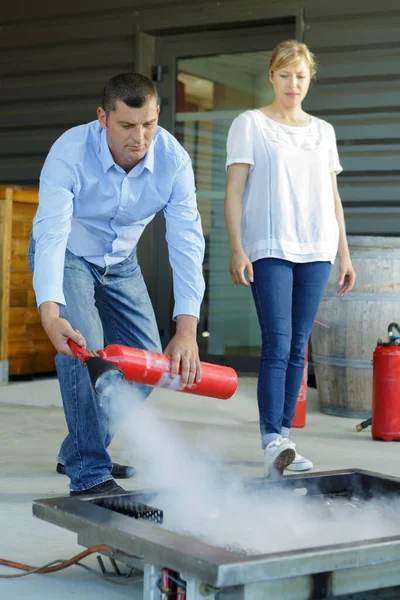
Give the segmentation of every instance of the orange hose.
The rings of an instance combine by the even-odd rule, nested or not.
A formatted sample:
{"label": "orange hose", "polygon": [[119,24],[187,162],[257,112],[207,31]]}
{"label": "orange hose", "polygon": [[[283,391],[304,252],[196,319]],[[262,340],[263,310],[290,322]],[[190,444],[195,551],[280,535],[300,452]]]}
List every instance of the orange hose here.
{"label": "orange hose", "polygon": [[[84,551],[72,557],[71,559],[64,561],[58,565],[53,565],[53,566],[44,568],[37,571],[38,574],[56,572],[64,569],[78,562],[82,559],[96,552],[105,551],[110,551],[113,549],[109,546],[104,544],[101,544],[90,547]],[[38,568],[24,564],[15,562],[0,558],[0,565],[2,565],[18,569],[25,571],[33,571]]]}

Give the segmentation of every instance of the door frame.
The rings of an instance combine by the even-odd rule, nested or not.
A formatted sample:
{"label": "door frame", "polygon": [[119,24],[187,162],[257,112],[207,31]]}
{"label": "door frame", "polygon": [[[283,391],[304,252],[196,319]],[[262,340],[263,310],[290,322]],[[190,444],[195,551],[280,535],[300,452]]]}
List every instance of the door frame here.
{"label": "door frame", "polygon": [[[161,110],[159,124],[174,135],[175,129],[176,86],[177,64],[178,59],[209,56],[225,53],[229,54],[270,50],[281,41],[290,37],[302,40],[304,30],[304,10],[300,9],[293,12],[293,16],[280,21],[273,21],[269,24],[257,25],[246,24],[240,28],[237,23],[232,29],[221,29],[204,32],[171,34],[158,35],[153,33],[138,32],[136,39],[136,53],[135,70],[149,77],[156,83],[160,99]],[[165,220],[163,214],[158,213],[143,235],[138,251],[140,264],[153,302],[163,347],[167,345],[174,332],[174,328],[171,315],[173,310],[172,277],[165,237]],[[241,372],[258,372],[259,358],[253,357],[202,355],[201,359],[210,362],[230,365]]]}

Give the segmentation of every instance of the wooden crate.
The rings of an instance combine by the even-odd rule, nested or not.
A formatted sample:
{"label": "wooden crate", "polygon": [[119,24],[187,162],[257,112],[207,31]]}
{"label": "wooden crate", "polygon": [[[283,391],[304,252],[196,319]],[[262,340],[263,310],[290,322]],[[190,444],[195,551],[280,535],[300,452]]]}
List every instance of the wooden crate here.
{"label": "wooden crate", "polygon": [[42,328],[32,285],[32,275],[29,270],[27,256],[32,220],[36,212],[38,201],[38,189],[0,186],[0,361],[8,361],[8,375],[21,375],[51,372],[55,370],[54,360],[55,350]]}

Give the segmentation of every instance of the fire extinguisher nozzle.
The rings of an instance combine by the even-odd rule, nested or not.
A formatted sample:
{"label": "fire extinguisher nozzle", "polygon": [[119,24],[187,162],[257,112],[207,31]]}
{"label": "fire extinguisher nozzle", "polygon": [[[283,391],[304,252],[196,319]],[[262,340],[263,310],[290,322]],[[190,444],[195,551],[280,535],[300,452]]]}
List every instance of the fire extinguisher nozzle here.
{"label": "fire extinguisher nozzle", "polygon": [[365,429],[371,425],[372,423],[372,418],[370,418],[360,423],[356,426],[357,431],[361,431]]}
{"label": "fire extinguisher nozzle", "polygon": [[97,395],[102,396],[106,396],[113,392],[116,386],[120,384],[124,380],[124,376],[121,370],[101,357],[97,356],[91,358],[87,361],[87,365],[92,386]]}

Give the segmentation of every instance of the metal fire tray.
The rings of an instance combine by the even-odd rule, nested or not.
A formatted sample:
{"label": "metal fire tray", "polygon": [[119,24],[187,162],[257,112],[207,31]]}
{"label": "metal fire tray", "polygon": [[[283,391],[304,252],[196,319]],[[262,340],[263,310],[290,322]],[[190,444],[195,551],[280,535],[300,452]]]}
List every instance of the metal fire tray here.
{"label": "metal fire tray", "polygon": [[[347,543],[305,548],[289,551],[248,556],[204,543],[194,538],[174,533],[160,527],[163,516],[157,505],[158,491],[135,491],[111,497],[99,497],[81,496],[40,499],[33,502],[33,512],[36,517],[76,532],[80,544],[87,547],[97,544],[107,544],[113,548],[120,560],[132,565],[142,564],[145,574],[144,598],[157,599],[154,583],[162,566],[175,571],[188,581],[187,600],[219,596],[218,600],[228,598],[298,600],[325,598],[385,587],[400,585],[400,535]],[[288,476],[275,481],[264,479],[246,479],[245,486],[258,491],[307,489],[307,496],[317,495],[368,498],[400,496],[400,479],[362,470],[347,470]]]}

